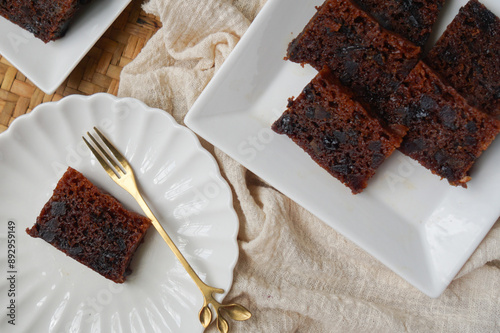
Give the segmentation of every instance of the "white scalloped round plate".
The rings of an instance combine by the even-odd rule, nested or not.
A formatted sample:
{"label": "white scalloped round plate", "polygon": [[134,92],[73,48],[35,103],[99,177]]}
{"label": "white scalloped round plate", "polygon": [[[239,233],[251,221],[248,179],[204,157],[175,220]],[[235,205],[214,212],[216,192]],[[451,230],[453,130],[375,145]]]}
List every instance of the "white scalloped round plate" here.
{"label": "white scalloped round plate", "polygon": [[[128,98],[120,99],[107,94],[98,94],[88,97],[72,95],[54,103],[42,104],[31,113],[16,120],[0,137],[0,268],[3,276],[13,277],[14,286],[5,277],[0,280],[0,332],[203,332],[197,314],[203,303],[201,294],[154,228],[150,229],[131,264],[132,273],[124,284],[115,284],[65,255],[40,239],[30,238],[24,230],[32,226],[42,207],[52,194],[52,190],[68,165],[80,171],[95,184],[118,199],[129,208],[140,213],[140,208],[129,195],[112,181],[88,150],[80,137],[95,125],[112,141],[131,163],[146,199],[165,228],[187,259],[205,282],[228,291],[232,283],[232,274],[238,255],[237,237],[238,227],[237,216],[233,208],[230,188],[221,176],[215,160],[200,144],[196,136],[188,129],[177,124],[173,118],[162,110],[150,108],[138,100]],[[11,310],[6,308],[12,301],[14,305],[15,326],[9,324]],[[6,245],[15,238],[15,260]],[[9,237],[9,227],[15,227],[15,234]]]}

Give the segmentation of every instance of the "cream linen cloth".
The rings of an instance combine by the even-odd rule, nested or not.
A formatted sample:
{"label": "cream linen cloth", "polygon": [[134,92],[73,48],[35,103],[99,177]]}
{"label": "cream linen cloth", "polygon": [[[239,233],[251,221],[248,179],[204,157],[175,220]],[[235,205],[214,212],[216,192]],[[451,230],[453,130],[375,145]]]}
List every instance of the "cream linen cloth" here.
{"label": "cream linen cloth", "polygon": [[[500,332],[500,222],[499,220],[452,283],[438,299],[431,299],[410,285],[369,255],[216,148],[204,142],[204,146],[216,157],[222,172],[233,190],[234,207],[239,217],[240,226],[238,238],[240,255],[234,274],[234,283],[225,301],[241,303],[252,311],[253,317],[245,322],[230,321],[231,331],[238,332],[430,332]],[[124,68],[121,74],[119,96],[132,96],[145,102],[150,106],[167,110],[180,124],[193,103],[230,53],[264,4],[265,0],[151,0],[144,5],[145,11],[159,17],[163,26],[150,40],[136,59]],[[213,323],[206,332],[217,332]]]}

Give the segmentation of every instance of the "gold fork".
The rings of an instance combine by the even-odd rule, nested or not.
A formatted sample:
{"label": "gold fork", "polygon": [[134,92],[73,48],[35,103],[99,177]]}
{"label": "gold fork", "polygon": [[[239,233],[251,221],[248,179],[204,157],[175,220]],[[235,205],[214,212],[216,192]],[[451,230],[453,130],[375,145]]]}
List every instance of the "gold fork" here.
{"label": "gold fork", "polygon": [[212,321],[212,309],[208,306],[211,304],[217,315],[217,328],[219,332],[226,333],[230,330],[227,320],[223,317],[221,312],[225,313],[235,320],[242,321],[250,318],[251,314],[246,308],[238,304],[231,304],[223,305],[213,298],[213,293],[224,293],[224,290],[209,286],[202,281],[190,265],[158,221],[143,198],[138,188],[134,174],[130,164],[126,159],[98,129],[95,127],[93,128],[104,144],[116,159],[116,162],[95,138],[88,131],[87,134],[94,145],[93,145],[84,137],[82,137],[85,142],[112,180],[132,195],[151,222],[190,276],[202,293],[204,298],[204,303],[199,313],[199,320],[205,329]]}

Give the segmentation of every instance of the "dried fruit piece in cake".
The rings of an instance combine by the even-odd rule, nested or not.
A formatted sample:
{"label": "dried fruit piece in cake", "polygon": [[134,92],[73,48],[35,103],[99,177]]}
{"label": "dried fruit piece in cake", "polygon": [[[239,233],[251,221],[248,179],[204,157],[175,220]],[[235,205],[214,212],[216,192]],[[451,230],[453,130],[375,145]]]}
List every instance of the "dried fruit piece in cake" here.
{"label": "dried fruit piece in cake", "polygon": [[384,28],[397,33],[419,46],[423,47],[427,41],[444,3],[444,0],[354,0],[360,7],[372,15]]}
{"label": "dried fruit piece in cake", "polygon": [[335,76],[339,78],[342,84],[349,86],[362,103],[371,105],[375,110],[380,107],[403,80],[417,62],[420,55],[420,48],[401,37],[391,33],[384,29],[369,15],[348,0],[327,0],[319,9],[303,30],[290,44],[287,51],[287,58],[292,61],[300,63],[308,63],[320,71],[325,65],[329,66]]}
{"label": "dried fruit piece in cake", "polygon": [[471,0],[465,6],[461,8],[458,14],[448,26],[436,44],[429,52],[426,62],[450,83],[472,105],[500,119],[500,19],[483,5],[475,0]]}
{"label": "dried fruit piece in cake", "polygon": [[314,161],[351,189],[354,194],[359,193],[367,186],[367,181],[374,175],[375,171],[382,163],[399,145],[402,137],[382,127],[377,119],[370,116],[360,103],[353,100],[353,95],[351,91],[341,85],[326,66],[303,90],[297,98],[289,100],[288,108],[278,120],[272,125],[272,129],[279,134],[285,134],[311,156]]}
{"label": "dried fruit piece in cake", "polygon": [[130,272],[129,265],[133,255],[143,238],[150,225],[149,219],[128,210],[112,196],[105,194],[80,173],[72,168],[68,169],[59,181],[50,199],[44,206],[33,227],[26,230],[30,236],[41,238],[69,256],[111,280],[118,283],[123,283]]}
{"label": "dried fruit piece in cake", "polygon": [[500,130],[500,122],[468,104],[466,100],[453,88],[443,82],[433,70],[422,62],[419,62],[391,98],[385,110],[385,118],[390,122],[408,127],[408,131],[399,149],[439,176],[447,179],[449,183],[456,186],[460,185],[466,188],[466,182],[470,180],[469,172],[474,163],[484,150],[488,147]]}
{"label": "dried fruit piece in cake", "polygon": [[92,0],[59,0],[51,1],[45,0],[41,1],[25,0],[17,0],[15,1],[0,1],[0,14],[11,21],[26,30],[32,33],[38,38],[46,43],[60,38],[65,34],[71,20],[79,9],[85,4]]}

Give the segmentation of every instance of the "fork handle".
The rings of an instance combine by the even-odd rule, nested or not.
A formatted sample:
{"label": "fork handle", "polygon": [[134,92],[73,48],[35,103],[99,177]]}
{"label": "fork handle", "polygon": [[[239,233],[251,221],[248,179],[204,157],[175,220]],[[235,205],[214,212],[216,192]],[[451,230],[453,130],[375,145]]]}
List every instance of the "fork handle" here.
{"label": "fork handle", "polygon": [[132,195],[148,218],[150,219],[152,224],[163,239],[167,244],[176,257],[180,262],[202,293],[211,292],[223,292],[223,290],[211,287],[207,285],[202,281],[194,270],[177,247],[165,230],[159,222],[149,207],[140,193],[138,192],[132,194]]}

